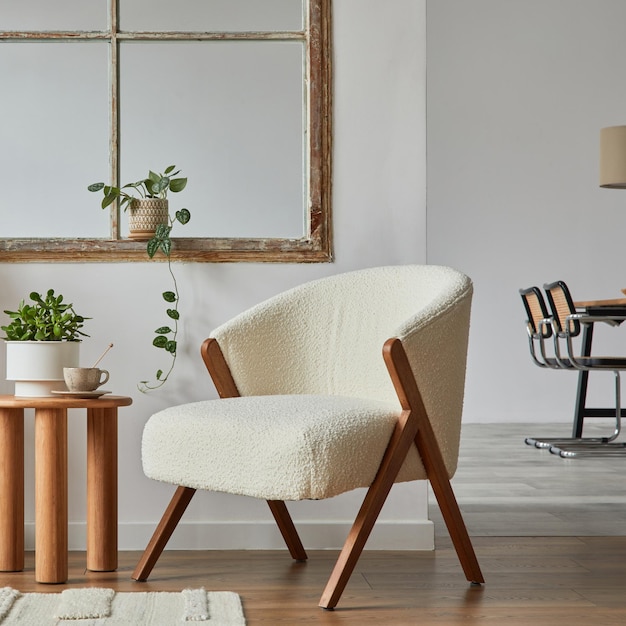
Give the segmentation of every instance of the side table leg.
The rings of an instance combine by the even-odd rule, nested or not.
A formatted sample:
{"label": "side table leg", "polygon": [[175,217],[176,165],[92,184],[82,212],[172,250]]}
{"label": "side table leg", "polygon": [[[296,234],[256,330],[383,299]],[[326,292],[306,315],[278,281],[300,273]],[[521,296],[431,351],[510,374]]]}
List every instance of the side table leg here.
{"label": "side table leg", "polygon": [[24,409],[2,408],[0,412],[0,571],[22,571],[24,566]]}
{"label": "side table leg", "polygon": [[35,409],[35,514],[36,518],[35,539],[35,578],[38,583],[61,583],[67,581],[68,575],[68,495],[67,472],[67,409],[39,409]]}
{"label": "side table leg", "polygon": [[94,571],[114,571],[118,567],[118,457],[117,408],[88,409],[87,436],[87,569]]}

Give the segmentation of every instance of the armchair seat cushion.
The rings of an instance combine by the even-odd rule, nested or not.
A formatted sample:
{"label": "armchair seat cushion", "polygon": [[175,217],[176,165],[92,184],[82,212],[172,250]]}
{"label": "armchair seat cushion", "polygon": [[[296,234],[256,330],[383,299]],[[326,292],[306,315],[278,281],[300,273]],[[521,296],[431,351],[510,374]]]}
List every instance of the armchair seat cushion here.
{"label": "armchair seat cushion", "polygon": [[[401,411],[397,403],[328,395],[277,395],[237,397],[197,402],[168,408],[153,415],[145,425],[142,443],[142,460],[144,473],[152,479],[193,488],[245,495],[268,500],[295,500],[328,498],[359,487],[368,487],[373,481]],[[416,449],[413,445],[398,477],[398,481],[425,479],[426,474]]]}

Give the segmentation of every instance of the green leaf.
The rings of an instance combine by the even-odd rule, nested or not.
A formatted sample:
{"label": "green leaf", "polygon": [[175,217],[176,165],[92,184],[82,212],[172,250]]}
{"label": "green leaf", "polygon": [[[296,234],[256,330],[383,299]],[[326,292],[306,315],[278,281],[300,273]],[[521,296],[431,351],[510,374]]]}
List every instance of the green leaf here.
{"label": "green leaf", "polygon": [[160,178],[155,182],[153,183],[152,188],[153,193],[158,194],[168,189],[170,182],[169,177],[165,176]]}
{"label": "green leaf", "polygon": [[116,199],[118,197],[115,195],[111,194],[104,196],[104,197],[101,203],[101,208],[104,209],[111,205]]}
{"label": "green leaf", "polygon": [[166,326],[161,326],[163,327],[160,327],[154,331],[157,334],[162,334],[174,332],[170,327]]}
{"label": "green leaf", "polygon": [[155,337],[153,341],[153,345],[158,348],[165,348],[168,342],[168,338],[162,335],[158,335],[160,336]]}
{"label": "green leaf", "polygon": [[168,236],[167,238],[160,241],[160,248],[166,256],[170,257],[171,247],[171,241]]}
{"label": "green leaf", "polygon": [[167,314],[171,319],[178,320],[179,318],[179,313],[177,310],[173,309],[167,309]]}
{"label": "green leaf", "polygon": [[155,237],[148,241],[147,246],[147,253],[149,257],[149,258],[153,258],[159,248],[160,244],[160,241]]}
{"label": "green leaf", "polygon": [[162,294],[164,300],[168,302],[175,302],[177,298],[175,293],[171,291],[167,291]]}
{"label": "green leaf", "polygon": [[164,172],[166,175],[171,173],[175,168],[177,166],[173,165],[171,165],[167,167]]}
{"label": "green leaf", "polygon": [[157,369],[156,376],[157,380],[161,380],[161,376],[163,375],[163,372],[160,368],[158,371]]}
{"label": "green leaf", "polygon": [[171,179],[169,182],[169,187],[172,192],[179,192],[183,190],[186,186],[187,182],[187,178],[179,178],[175,179]]}
{"label": "green leaf", "polygon": [[99,191],[103,189],[105,185],[103,182],[98,182],[100,183],[95,183],[88,186],[87,189],[92,192],[95,192]]}
{"label": "green leaf", "polygon": [[166,344],[165,349],[171,354],[175,355],[177,346],[177,342],[172,340]]}
{"label": "green leaf", "polygon": [[155,232],[155,237],[160,240],[168,238],[171,231],[171,227],[166,224],[161,223],[157,225]]}
{"label": "green leaf", "polygon": [[183,224],[183,225],[188,223],[191,217],[190,212],[186,209],[184,208],[176,212],[175,215],[176,220]]}

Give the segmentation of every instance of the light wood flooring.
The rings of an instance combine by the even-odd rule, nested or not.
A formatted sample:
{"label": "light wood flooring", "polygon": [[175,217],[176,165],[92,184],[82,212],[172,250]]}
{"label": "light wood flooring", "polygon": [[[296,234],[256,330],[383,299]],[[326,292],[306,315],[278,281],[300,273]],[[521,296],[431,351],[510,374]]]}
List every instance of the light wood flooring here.
{"label": "light wood flooring", "polygon": [[[452,484],[470,534],[476,536],[601,536],[626,535],[626,450],[621,457],[563,459],[545,451],[524,444],[525,436],[571,436],[571,425],[511,424],[502,425],[484,424],[468,424],[463,427],[458,470]],[[584,437],[610,436],[614,428],[609,420],[588,419],[584,428]],[[430,511],[437,533],[446,532],[435,506]],[[626,433],[619,440],[626,440]]]}
{"label": "light wood flooring", "polygon": [[[139,557],[139,552],[122,552],[117,573],[85,573],[83,553],[70,554],[70,582],[66,585],[38,585],[33,582],[34,555],[28,554],[24,573],[0,573],[0,586],[8,585],[24,591],[56,592],[71,586],[108,586],[121,591],[178,590],[188,587],[236,591],[241,595],[248,624],[325,624],[433,625],[551,626],[558,622],[573,626],[609,626],[626,624],[626,507],[624,483],[626,455],[621,458],[565,460],[523,444],[524,435],[533,434],[570,435],[567,423],[551,427],[520,425],[465,425],[459,468],[453,484],[487,582],[483,587],[470,587],[465,580],[435,504],[431,508],[436,527],[437,549],[433,552],[365,551],[336,611],[324,611],[316,606],[337,552],[313,551],[307,563],[293,563],[286,552],[189,552],[165,551],[147,583],[134,583],[129,577]],[[594,425],[585,434],[600,429]]]}

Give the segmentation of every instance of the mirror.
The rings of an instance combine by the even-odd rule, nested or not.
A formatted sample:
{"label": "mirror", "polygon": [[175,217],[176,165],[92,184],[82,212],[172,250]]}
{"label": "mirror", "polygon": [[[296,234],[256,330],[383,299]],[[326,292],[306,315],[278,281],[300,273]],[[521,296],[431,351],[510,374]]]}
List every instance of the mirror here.
{"label": "mirror", "polygon": [[[173,231],[173,258],[194,261],[331,261],[330,188],[330,0],[184,0],[185,11],[171,12],[171,5],[160,0],[109,0],[109,28],[104,26],[101,8],[73,15],[74,0],[64,0],[70,20],[64,31],[58,15],[67,13],[40,0],[8,0],[0,10],[0,18],[14,30],[0,33],[0,78],[13,89],[6,91],[0,106],[3,117],[14,121],[5,132],[0,166],[10,184],[3,191],[3,223],[0,235],[0,261],[146,261],[145,242],[129,240],[126,214],[113,207],[101,210],[101,195],[88,193],[87,185],[99,181],[119,185],[146,177],[149,169],[159,172],[174,163],[190,181],[183,193],[170,195],[170,213],[184,207],[191,211],[192,221]],[[89,26],[104,30],[78,30]]]}

